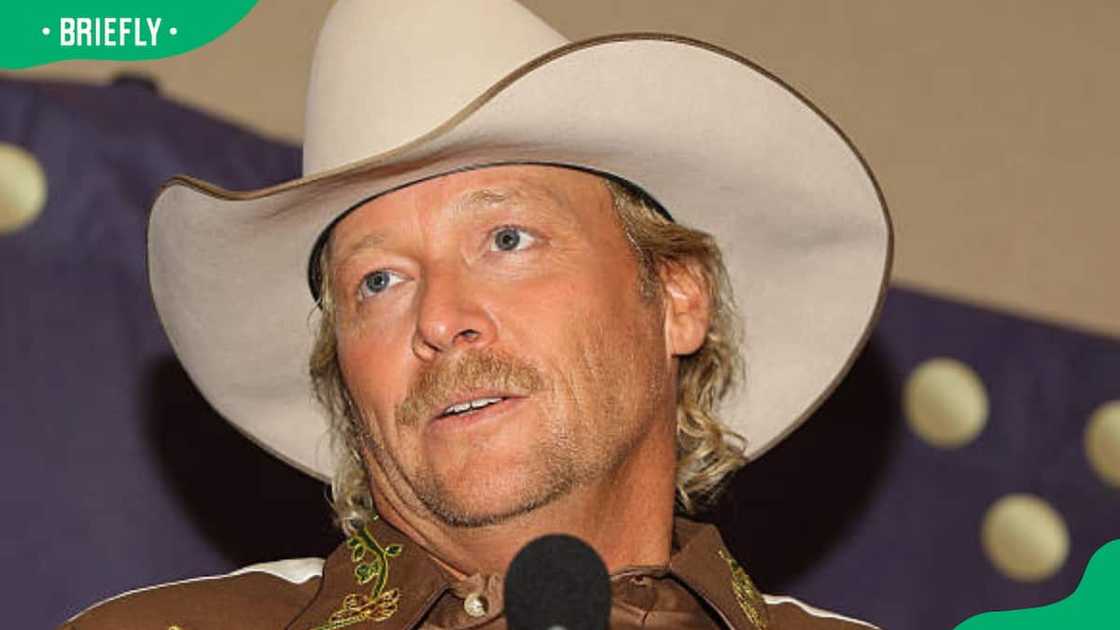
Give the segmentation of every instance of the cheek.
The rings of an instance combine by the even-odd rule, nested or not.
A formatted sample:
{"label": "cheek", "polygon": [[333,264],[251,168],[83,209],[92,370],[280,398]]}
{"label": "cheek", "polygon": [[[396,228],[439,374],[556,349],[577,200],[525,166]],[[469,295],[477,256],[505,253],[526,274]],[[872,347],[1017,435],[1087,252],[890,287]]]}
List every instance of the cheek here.
{"label": "cheek", "polygon": [[663,350],[663,343],[656,308],[642,300],[636,277],[627,282],[618,274],[603,274],[592,272],[569,278],[535,294],[533,299],[527,299],[511,306],[528,315],[521,322],[523,338],[555,358],[557,376],[576,399],[586,403],[592,392],[610,391],[609,383],[619,383],[622,378],[648,379]]}
{"label": "cheek", "polygon": [[362,410],[376,437],[391,416],[396,402],[403,399],[408,383],[402,378],[406,372],[402,365],[402,344],[387,342],[401,336],[386,330],[374,330],[368,326],[360,326],[338,331],[338,354],[340,366],[353,400]]}

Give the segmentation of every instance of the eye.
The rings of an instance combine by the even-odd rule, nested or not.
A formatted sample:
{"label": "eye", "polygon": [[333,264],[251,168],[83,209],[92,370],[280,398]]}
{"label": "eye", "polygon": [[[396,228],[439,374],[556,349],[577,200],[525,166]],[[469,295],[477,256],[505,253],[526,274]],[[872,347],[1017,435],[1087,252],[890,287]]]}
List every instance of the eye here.
{"label": "eye", "polygon": [[504,226],[493,231],[493,238],[491,246],[491,251],[513,251],[524,249],[532,244],[536,239],[525,230],[514,226]]}
{"label": "eye", "polygon": [[363,277],[358,288],[359,300],[363,300],[384,291],[390,287],[401,281],[401,277],[393,272],[383,269],[379,269],[368,274]]}

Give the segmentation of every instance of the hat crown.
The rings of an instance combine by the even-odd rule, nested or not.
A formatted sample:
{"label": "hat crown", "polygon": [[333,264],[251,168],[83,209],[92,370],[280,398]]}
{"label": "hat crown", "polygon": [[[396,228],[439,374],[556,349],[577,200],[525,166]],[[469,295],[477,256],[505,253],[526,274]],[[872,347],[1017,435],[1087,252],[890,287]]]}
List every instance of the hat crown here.
{"label": "hat crown", "polygon": [[442,124],[512,70],[539,55],[569,42],[515,0],[339,0],[331,9],[319,35],[310,74],[304,133],[303,173],[308,176],[376,155],[414,140]]}

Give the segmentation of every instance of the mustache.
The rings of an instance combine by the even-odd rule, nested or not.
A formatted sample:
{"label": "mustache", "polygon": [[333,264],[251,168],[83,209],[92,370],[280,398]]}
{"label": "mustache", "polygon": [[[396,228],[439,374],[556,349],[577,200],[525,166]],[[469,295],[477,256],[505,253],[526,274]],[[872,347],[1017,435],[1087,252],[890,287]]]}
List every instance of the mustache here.
{"label": "mustache", "polygon": [[481,389],[492,389],[520,396],[525,396],[544,390],[545,378],[536,367],[517,357],[490,350],[475,350],[464,354],[453,363],[437,363],[421,373],[394,412],[399,425],[409,427],[418,425],[437,415],[456,393]]}

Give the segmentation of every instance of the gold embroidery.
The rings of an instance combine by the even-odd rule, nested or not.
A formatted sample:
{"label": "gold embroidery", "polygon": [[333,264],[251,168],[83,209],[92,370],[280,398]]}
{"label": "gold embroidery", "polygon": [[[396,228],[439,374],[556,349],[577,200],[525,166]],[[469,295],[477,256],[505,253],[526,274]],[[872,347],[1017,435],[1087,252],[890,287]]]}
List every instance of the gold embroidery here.
{"label": "gold embroidery", "polygon": [[351,551],[351,560],[355,563],[354,576],[358,585],[372,584],[369,594],[361,593],[352,593],[345,596],[339,609],[332,613],[326,622],[311,630],[335,630],[365,621],[382,622],[390,618],[397,611],[400,595],[399,589],[384,590],[388,582],[389,568],[389,559],[398,556],[404,548],[398,544],[392,544],[385,547],[380,546],[366,528],[348,539],[347,544]]}
{"label": "gold embroidery", "polygon": [[765,602],[745,571],[736,560],[722,549],[718,549],[717,553],[728,565],[731,575],[731,583],[735,597],[740,607],[751,623],[760,630],[766,630],[769,621]]}

